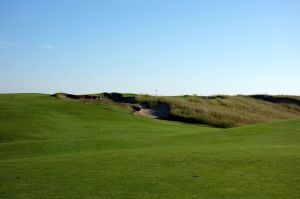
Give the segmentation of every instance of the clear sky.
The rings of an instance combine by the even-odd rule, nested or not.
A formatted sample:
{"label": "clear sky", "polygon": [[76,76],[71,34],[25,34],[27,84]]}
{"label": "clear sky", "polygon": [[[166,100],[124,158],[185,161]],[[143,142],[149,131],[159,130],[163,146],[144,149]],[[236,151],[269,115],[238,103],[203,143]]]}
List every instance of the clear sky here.
{"label": "clear sky", "polygon": [[294,0],[234,0],[180,0],[94,0],[35,0],[0,0],[0,92],[32,92],[51,93],[58,92],[81,93],[94,93],[107,91],[143,93],[154,94],[156,88],[160,95],[196,94],[200,95],[223,94],[291,94],[300,95],[300,0]]}

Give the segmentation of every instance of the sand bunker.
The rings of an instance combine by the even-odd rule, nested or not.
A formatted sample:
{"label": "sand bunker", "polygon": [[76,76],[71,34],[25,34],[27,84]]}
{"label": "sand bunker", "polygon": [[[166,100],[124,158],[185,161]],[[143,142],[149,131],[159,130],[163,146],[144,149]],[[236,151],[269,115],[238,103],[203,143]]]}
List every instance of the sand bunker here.
{"label": "sand bunker", "polygon": [[141,107],[140,110],[137,110],[133,111],[135,115],[143,116],[144,117],[160,119],[165,119],[169,118],[170,109],[168,105],[164,104],[161,104],[156,107],[152,108],[148,108],[144,106]]}

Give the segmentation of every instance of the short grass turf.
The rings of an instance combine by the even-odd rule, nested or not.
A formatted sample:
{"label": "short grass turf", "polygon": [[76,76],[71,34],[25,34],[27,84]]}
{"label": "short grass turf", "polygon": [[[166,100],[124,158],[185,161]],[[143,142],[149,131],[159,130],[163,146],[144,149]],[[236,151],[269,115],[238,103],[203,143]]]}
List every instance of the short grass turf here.
{"label": "short grass turf", "polygon": [[300,120],[293,120],[261,124],[229,129],[224,129],[166,121],[147,119],[132,115],[126,109],[100,104],[86,104],[82,102],[66,101],[40,94],[1,94],[0,99],[0,198],[73,198],[125,198],[150,199],[187,198],[221,199],[262,198],[294,199],[300,197]]}

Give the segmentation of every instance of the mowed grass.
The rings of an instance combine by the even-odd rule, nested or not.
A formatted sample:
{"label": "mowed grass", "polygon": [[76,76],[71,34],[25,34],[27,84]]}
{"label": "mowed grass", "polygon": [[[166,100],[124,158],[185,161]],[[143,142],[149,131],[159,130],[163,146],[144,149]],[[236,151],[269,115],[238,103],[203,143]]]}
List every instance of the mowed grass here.
{"label": "mowed grass", "polygon": [[148,198],[184,198],[188,199],[193,198],[215,199],[268,198],[300,198],[300,120],[291,120],[227,129],[142,118],[131,114],[125,109],[103,104],[87,104],[76,101],[66,101],[40,94],[12,94],[10,95],[0,95],[0,198],[135,198],[139,199]]}

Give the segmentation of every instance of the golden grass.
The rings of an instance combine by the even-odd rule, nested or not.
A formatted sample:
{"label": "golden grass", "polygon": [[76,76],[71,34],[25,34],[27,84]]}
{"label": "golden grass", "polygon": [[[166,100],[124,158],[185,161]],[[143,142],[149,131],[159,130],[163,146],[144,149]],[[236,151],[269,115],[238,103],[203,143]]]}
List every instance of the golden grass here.
{"label": "golden grass", "polygon": [[135,98],[139,101],[138,102],[147,104],[150,106],[155,106],[160,103],[168,104],[170,108],[170,115],[178,118],[194,120],[195,121],[220,127],[234,127],[249,124],[279,120],[296,118],[300,118],[300,106],[293,104],[282,104],[269,102],[253,98],[249,96],[213,96],[209,97],[193,96],[167,97],[161,97],[145,95],[140,95]]}

